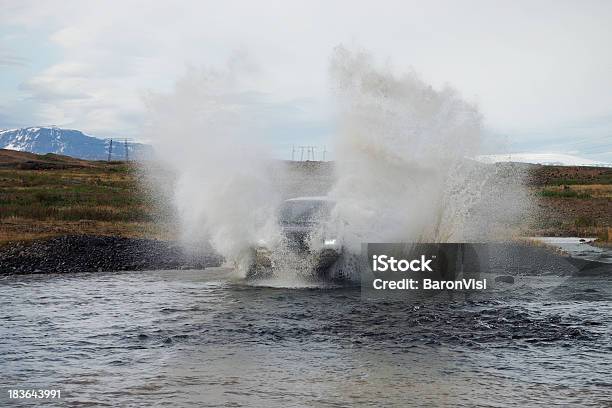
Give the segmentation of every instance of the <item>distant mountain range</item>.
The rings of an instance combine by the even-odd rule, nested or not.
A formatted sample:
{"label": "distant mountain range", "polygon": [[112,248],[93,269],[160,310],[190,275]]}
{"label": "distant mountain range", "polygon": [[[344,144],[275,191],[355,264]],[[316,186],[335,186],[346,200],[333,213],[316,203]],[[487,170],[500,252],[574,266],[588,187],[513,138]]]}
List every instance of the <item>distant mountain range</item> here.
{"label": "distant mountain range", "polygon": [[[85,134],[81,131],[61,128],[53,126],[51,127],[31,127],[16,129],[0,130],[0,148],[41,154],[52,153],[90,160],[105,160],[109,158],[110,140],[93,137]],[[152,147],[146,144],[127,142],[128,155],[129,159],[148,157],[152,154]],[[124,140],[118,138],[113,141],[111,160],[125,160],[125,144]]]}
{"label": "distant mountain range", "polygon": [[[0,149],[6,149],[41,154],[52,153],[90,160],[107,160],[110,148],[110,139],[101,139],[87,135],[78,130],[67,129],[52,126],[48,127],[29,127],[16,129],[0,130]],[[511,154],[498,154],[477,156],[477,160],[485,163],[506,162],[516,162],[551,165],[612,167],[611,163],[600,162],[571,155],[551,153],[513,153]],[[139,143],[127,142],[129,159],[149,158],[153,156],[153,149],[150,145]],[[113,139],[112,160],[125,160],[125,143],[123,138]]]}
{"label": "distant mountain range", "polygon": [[498,154],[478,156],[477,160],[487,163],[506,162],[515,162],[559,166],[581,166],[604,167],[612,167],[611,163],[596,161],[572,155],[553,153],[512,153],[510,154]]}

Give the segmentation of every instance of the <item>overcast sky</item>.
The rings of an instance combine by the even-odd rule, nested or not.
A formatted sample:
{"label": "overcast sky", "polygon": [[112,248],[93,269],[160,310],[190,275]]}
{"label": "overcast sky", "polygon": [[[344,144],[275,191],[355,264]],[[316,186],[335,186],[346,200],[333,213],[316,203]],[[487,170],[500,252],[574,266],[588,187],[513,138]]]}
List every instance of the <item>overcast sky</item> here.
{"label": "overcast sky", "polygon": [[140,1],[0,1],[0,128],[50,124],[79,129],[98,137],[123,136],[138,138],[146,115],[142,96],[151,91],[167,91],[189,66],[221,67],[234,58],[244,58],[258,75],[258,91],[268,93],[273,107],[268,112],[272,136],[282,148],[293,143],[326,144],[332,131],[327,70],[331,51],[338,44],[355,44],[370,51],[382,63],[390,63],[396,72],[412,69],[437,88],[449,83],[483,112],[487,132],[507,142],[498,149],[515,151],[568,153],[612,163],[612,1],[362,1]]}

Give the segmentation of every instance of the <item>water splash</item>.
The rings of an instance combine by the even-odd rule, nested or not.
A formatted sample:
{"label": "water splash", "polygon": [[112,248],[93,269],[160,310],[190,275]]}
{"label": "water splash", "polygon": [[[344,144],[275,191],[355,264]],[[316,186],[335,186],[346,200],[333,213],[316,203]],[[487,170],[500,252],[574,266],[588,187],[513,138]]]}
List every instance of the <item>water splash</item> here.
{"label": "water splash", "polygon": [[[496,208],[486,217],[478,213],[479,205],[496,205],[488,200],[498,194],[503,183],[494,168],[483,166],[471,159],[478,154],[481,138],[481,115],[475,106],[463,100],[457,92],[448,87],[438,91],[421,80],[412,72],[396,76],[389,67],[378,68],[369,53],[338,47],[333,54],[330,71],[335,96],[339,107],[338,130],[335,149],[337,181],[331,193],[338,203],[335,215],[345,223],[345,245],[356,251],[362,242],[447,242],[485,239],[490,231],[485,224],[503,219],[508,221],[524,207],[518,204],[511,208]],[[524,201],[525,196],[518,188],[510,202],[516,204]]]}
{"label": "water splash", "polygon": [[515,172],[471,160],[478,155],[482,133],[481,115],[475,106],[465,101],[451,88],[435,90],[411,72],[398,76],[387,67],[379,68],[366,52],[338,47],[331,56],[330,76],[338,108],[334,178],[331,184],[311,176],[319,166],[287,167],[267,156],[259,101],[256,93],[250,91],[235,59],[225,71],[191,70],[168,95],[153,95],[149,101],[151,119],[145,135],[152,141],[164,165],[177,175],[171,193],[183,244],[202,248],[209,242],[220,253],[244,271],[252,260],[254,247],[264,245],[272,249],[280,277],[289,282],[308,275],[309,261],[290,253],[284,244],[276,212],[283,198],[291,197],[288,187],[310,181],[313,185],[299,190],[320,195],[328,194],[337,201],[332,222],[341,228],[341,238],[349,251],[358,252],[362,242],[459,242],[491,239],[500,231],[505,232],[526,209],[526,194]]}
{"label": "water splash", "polygon": [[186,245],[202,247],[209,241],[216,250],[228,259],[239,259],[263,238],[272,242],[280,237],[274,213],[280,199],[272,183],[276,164],[266,154],[266,148],[259,138],[258,105],[252,102],[257,96],[244,90],[245,84],[234,60],[227,69],[222,71],[204,70],[191,70],[176,85],[172,92],[164,95],[152,95],[149,99],[150,122],[145,134],[152,142],[163,165],[177,175],[172,194],[172,200],[177,213],[181,241]]}

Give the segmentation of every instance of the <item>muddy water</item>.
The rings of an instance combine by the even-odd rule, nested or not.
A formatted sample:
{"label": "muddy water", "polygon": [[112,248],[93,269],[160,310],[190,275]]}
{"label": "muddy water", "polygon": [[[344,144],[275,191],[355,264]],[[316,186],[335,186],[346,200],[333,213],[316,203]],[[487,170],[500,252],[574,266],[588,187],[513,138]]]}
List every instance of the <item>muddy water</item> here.
{"label": "muddy water", "polygon": [[253,287],[233,278],[230,270],[220,268],[201,271],[176,271],[12,277],[0,281],[1,363],[0,406],[43,405],[43,401],[8,401],[7,389],[60,389],[62,398],[57,404],[71,406],[323,406],[369,405],[494,406],[543,405],[601,406],[609,403],[612,383],[612,285],[609,278],[519,277],[517,282],[479,299],[424,303],[362,301],[359,288],[335,287]]}

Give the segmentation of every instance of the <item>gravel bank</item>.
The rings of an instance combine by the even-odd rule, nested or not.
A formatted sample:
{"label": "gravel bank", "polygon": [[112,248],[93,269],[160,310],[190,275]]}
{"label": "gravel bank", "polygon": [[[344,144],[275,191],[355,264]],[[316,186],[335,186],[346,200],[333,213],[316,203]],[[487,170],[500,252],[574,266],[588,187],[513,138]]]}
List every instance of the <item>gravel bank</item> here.
{"label": "gravel bank", "polygon": [[201,269],[212,266],[219,266],[222,262],[222,257],[212,254],[189,255],[176,243],[155,240],[85,235],[70,235],[24,243],[15,243],[0,247],[0,275],[40,273],[59,273],[134,270],[185,269]]}

